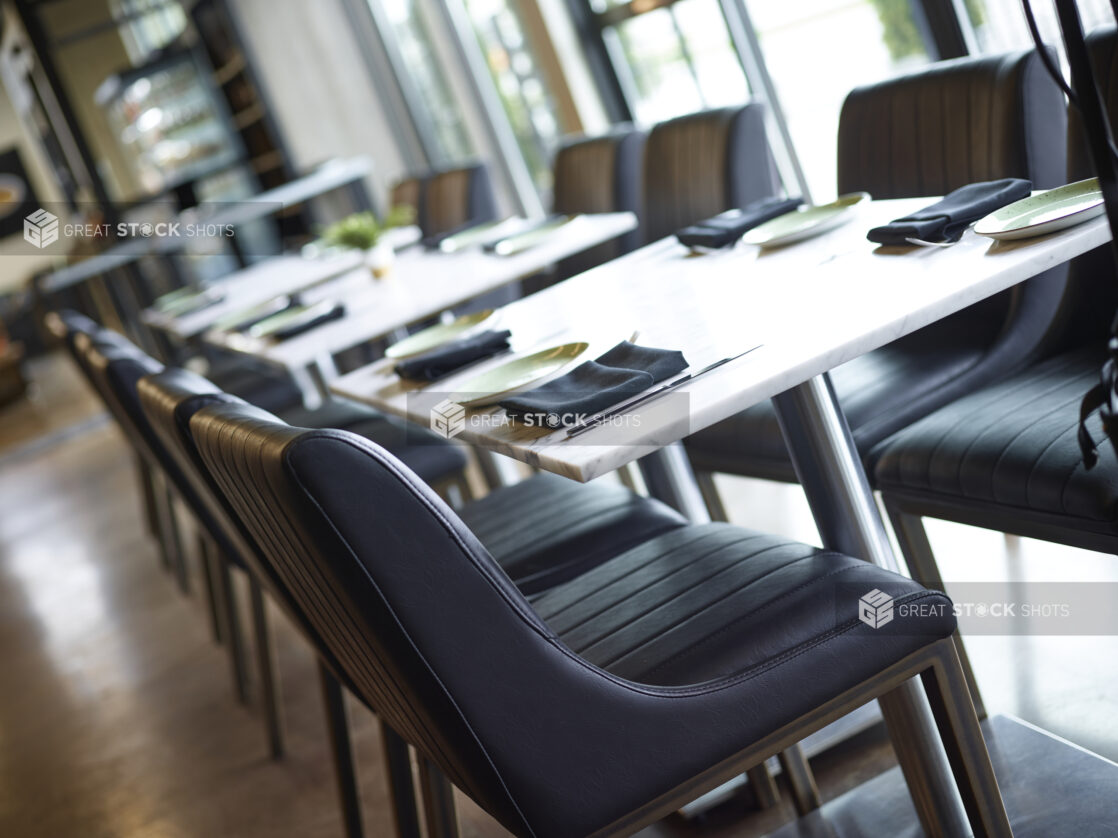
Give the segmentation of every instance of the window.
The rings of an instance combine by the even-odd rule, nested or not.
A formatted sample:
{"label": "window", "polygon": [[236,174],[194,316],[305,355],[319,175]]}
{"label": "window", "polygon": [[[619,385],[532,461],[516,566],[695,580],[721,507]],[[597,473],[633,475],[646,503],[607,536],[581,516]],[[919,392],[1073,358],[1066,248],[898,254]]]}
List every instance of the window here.
{"label": "window", "polygon": [[752,0],[748,5],[767,66],[777,88],[793,142],[816,202],[832,197],[836,191],[836,139],[841,106],[849,90],[859,85],[886,79],[917,67],[929,60],[908,0],[781,0]]}
{"label": "window", "polygon": [[507,0],[468,0],[466,6],[492,79],[527,167],[539,191],[545,193],[550,187],[551,173],[550,168],[551,156],[563,132],[557,113],[555,99],[547,78],[536,59],[524,26],[513,4]]}
{"label": "window", "polygon": [[[982,52],[1002,52],[1031,47],[1033,43],[1022,8],[1022,0],[967,0],[966,7],[970,23],[974,30],[977,45]],[[1032,0],[1031,5],[1041,33],[1046,42],[1062,50],[1062,40],[1054,4],[1045,0]],[[1114,14],[1109,0],[1077,0],[1077,4],[1086,32],[1099,25],[1114,24]]]}
{"label": "window", "polygon": [[451,164],[473,156],[474,150],[459,108],[440,65],[427,25],[416,7],[415,0],[370,0],[371,3],[380,3],[391,27],[391,32],[383,34],[393,36],[403,67],[407,68],[406,79],[411,88],[408,92],[408,104],[423,133],[428,136],[434,147],[431,151],[436,158],[433,162],[437,165]]}
{"label": "window", "polygon": [[749,89],[743,69],[732,44],[718,0],[677,0],[667,3],[647,3],[640,8],[614,0],[590,0],[603,28],[603,38],[636,121],[648,124],[702,109],[742,103],[749,99]]}

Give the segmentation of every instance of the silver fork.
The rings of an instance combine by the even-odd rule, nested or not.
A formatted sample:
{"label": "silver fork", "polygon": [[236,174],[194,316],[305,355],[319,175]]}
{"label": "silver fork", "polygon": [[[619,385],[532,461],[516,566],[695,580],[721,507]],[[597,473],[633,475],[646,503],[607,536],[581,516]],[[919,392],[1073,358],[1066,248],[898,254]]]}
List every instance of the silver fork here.
{"label": "silver fork", "polygon": [[930,247],[938,247],[942,248],[951,247],[959,242],[931,242],[911,237],[906,238],[906,242],[917,246]]}

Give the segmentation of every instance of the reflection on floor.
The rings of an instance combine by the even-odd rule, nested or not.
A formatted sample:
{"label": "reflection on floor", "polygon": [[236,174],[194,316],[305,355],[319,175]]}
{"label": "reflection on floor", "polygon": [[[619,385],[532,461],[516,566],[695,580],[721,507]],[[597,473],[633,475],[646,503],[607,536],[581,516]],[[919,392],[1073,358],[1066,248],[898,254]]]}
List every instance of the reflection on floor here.
{"label": "reflection on floor", "polygon": [[[199,599],[185,600],[157,564],[154,548],[143,532],[128,448],[60,358],[37,367],[37,403],[0,411],[0,658],[4,663],[0,705],[0,836],[66,836],[136,838],[212,835],[247,836],[332,836],[341,834],[312,659],[301,639],[274,612],[289,738],[289,757],[278,764],[267,760],[257,712],[233,703],[223,653],[211,642]],[[1118,682],[1114,638],[975,638],[970,645],[991,711],[1013,713],[1111,758],[1118,757],[1118,726],[1112,697]],[[1114,559],[952,526],[937,526],[931,531],[948,579],[997,578],[1013,572],[1031,578],[1118,580]],[[796,489],[729,479],[724,484],[735,520],[813,540],[814,530]],[[814,761],[826,800],[892,767],[891,750],[878,729]],[[741,798],[692,823],[672,819],[646,831],[646,837],[764,835],[792,816],[789,805],[758,814]],[[375,726],[359,708],[352,707],[368,836],[388,835]],[[467,801],[461,801],[464,836],[499,836],[505,833]]]}

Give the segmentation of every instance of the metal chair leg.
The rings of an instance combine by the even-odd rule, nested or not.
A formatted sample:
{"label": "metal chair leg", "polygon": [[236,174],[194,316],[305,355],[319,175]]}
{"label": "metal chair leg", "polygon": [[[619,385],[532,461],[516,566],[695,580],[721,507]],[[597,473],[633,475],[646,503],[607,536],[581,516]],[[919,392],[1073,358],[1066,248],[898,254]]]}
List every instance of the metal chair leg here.
{"label": "metal chair leg", "polygon": [[197,539],[197,550],[203,576],[203,588],[213,641],[219,645],[224,645],[223,620],[219,608],[215,576],[212,557],[207,547],[205,538],[200,532]]}
{"label": "metal chair leg", "polygon": [[799,815],[804,815],[819,808],[821,804],[820,794],[812,772],[800,746],[796,744],[777,755],[792,792],[793,801]]}
{"label": "metal chair leg", "polygon": [[396,838],[420,838],[421,832],[412,773],[412,766],[410,750],[406,742],[390,727],[380,719],[380,731],[386,776],[388,780]]}
{"label": "metal chair leg", "polygon": [[348,723],[342,687],[326,666],[321,661],[317,664],[327,722],[329,738],[336,776],[336,780],[346,838],[363,838],[363,827],[356,773],[351,746]]}
{"label": "metal chair leg", "polygon": [[142,516],[146,529],[150,535],[159,538],[159,530],[158,517],[156,513],[154,487],[151,469],[142,458],[136,456],[137,477],[141,494],[141,504]]}
{"label": "metal chair leg", "polygon": [[229,659],[234,692],[238,702],[244,704],[248,704],[248,678],[245,645],[230,567],[228,559],[223,555],[207,540],[207,552],[212,558],[219,609],[222,615],[224,633]]}
{"label": "metal chair leg", "polygon": [[1011,838],[1013,833],[960,662],[953,644],[943,644],[935,662],[921,677],[969,820],[976,838]]}
{"label": "metal chair leg", "polygon": [[[946,588],[920,516],[904,512],[886,498],[885,503],[886,510],[911,576],[926,587],[942,591]],[[953,639],[979,720],[987,718],[987,712],[960,633],[956,630]]]}
{"label": "metal chair leg", "polygon": [[466,474],[463,471],[456,480],[455,483],[461,496],[461,501],[464,505],[474,500],[475,496]]}
{"label": "metal chair leg", "polygon": [[453,788],[442,772],[427,759],[421,757],[419,763],[419,771],[424,813],[428,838],[458,838],[459,832],[456,809],[453,797]]}
{"label": "metal chair leg", "polygon": [[728,522],[729,518],[715,483],[713,474],[705,471],[697,471],[695,475],[704,501],[712,521],[719,522]]}
{"label": "metal chair leg", "polygon": [[284,754],[284,734],[280,691],[277,679],[274,653],[267,617],[266,604],[262,590],[258,582],[251,574],[248,574],[258,676],[260,685],[260,699],[270,754],[273,759],[280,759]]}
{"label": "metal chair leg", "polygon": [[748,770],[746,774],[758,808],[762,810],[771,808],[779,802],[779,790],[767,765],[762,763]]}
{"label": "metal chair leg", "polygon": [[164,551],[164,563],[174,571],[180,589],[185,595],[190,595],[190,582],[185,553],[174,505],[173,493],[160,475],[155,492],[155,502],[160,531],[163,536],[161,546]]}

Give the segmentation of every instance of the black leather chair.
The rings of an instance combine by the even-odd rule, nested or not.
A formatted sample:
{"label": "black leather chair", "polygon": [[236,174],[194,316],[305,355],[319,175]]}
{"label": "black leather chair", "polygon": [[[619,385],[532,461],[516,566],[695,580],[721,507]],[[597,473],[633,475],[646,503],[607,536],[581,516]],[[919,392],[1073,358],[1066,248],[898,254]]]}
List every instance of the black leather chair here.
{"label": "black leather chair", "polygon": [[778,193],[780,183],[766,134],[764,105],[752,103],[743,106],[698,112],[657,124],[651,129],[646,144],[643,167],[643,210],[641,214],[643,241],[649,243],[660,239],[691,223]]}
{"label": "black leather chair", "polygon": [[[1077,443],[1080,400],[1099,381],[1110,320],[1118,305],[1118,276],[1107,248],[1100,248],[1072,261],[1069,273],[1070,292],[1057,313],[1062,327],[1062,352],[954,402],[879,444],[871,453],[873,472],[913,576],[927,584],[943,585],[921,518],[932,517],[1118,555],[1118,460],[1110,443],[1100,445],[1098,465],[1087,470]],[[1118,34],[1112,27],[1091,33],[1087,41],[1113,128],[1118,128]],[[1094,175],[1078,119],[1069,124],[1069,181]],[[1105,439],[1097,412],[1089,420],[1095,439]]]}
{"label": "black leather chair", "polygon": [[[449,794],[432,764],[515,835],[558,836],[629,834],[841,714],[920,673],[925,679],[976,835],[1010,835],[990,763],[949,638],[955,623],[946,597],[865,562],[721,524],[678,528],[637,547],[529,603],[467,526],[397,459],[368,441],[344,432],[294,430],[253,407],[223,404],[202,408],[189,423],[202,460],[322,644],[319,651],[336,662],[359,696],[420,752],[430,835],[447,835]],[[871,629],[858,619],[855,593],[848,617],[837,606],[845,582],[854,590],[881,589],[899,601],[943,605],[941,618]]]}
{"label": "black leather chair", "polygon": [[[166,477],[201,527],[204,567],[230,655],[234,682],[241,697],[246,693],[246,657],[229,569],[232,564],[248,572],[256,655],[270,753],[277,757],[283,752],[282,716],[263,597],[257,580],[263,575],[267,587],[280,591],[279,601],[286,601],[282,586],[268,576],[251,542],[232,521],[191,457],[192,443],[182,435],[193,411],[202,405],[225,401],[245,404],[199,377],[181,370],[167,370],[114,332],[101,337],[98,330],[76,335],[75,343],[84,363],[128,437],[151,467]],[[552,477],[531,479],[522,490],[508,489],[505,493],[517,493],[513,503],[503,502],[499,492],[469,510],[480,530],[487,533],[510,574],[523,576],[526,590],[536,590],[570,578],[639,542],[686,523],[678,514],[662,504],[607,485],[585,487]],[[505,515],[512,514],[523,524],[542,511],[547,519],[536,521],[529,538],[504,524]],[[335,733],[344,724],[336,718],[336,708],[330,724]],[[387,757],[390,763],[395,759],[390,742]],[[324,685],[328,696],[335,685]],[[520,504],[539,504],[538,510]],[[89,325],[73,319],[74,326]]]}
{"label": "black leather chair", "polygon": [[[854,90],[844,104],[840,120],[838,147],[839,193],[864,190],[881,199],[940,195],[970,182],[1014,176],[1031,179],[1038,189],[1065,183],[1066,116],[1061,93],[1046,73],[1035,50],[1006,55],[941,62],[916,73]],[[1057,269],[837,368],[830,374],[859,449],[864,454],[883,439],[947,403],[1001,377],[1051,349],[1060,332],[1059,312],[1069,291],[1064,269]],[[771,403],[765,402],[688,438],[684,443],[716,517],[724,515],[708,475],[715,472],[792,482],[796,480]]]}
{"label": "black leather chair", "polygon": [[[639,214],[641,210],[641,181],[645,133],[630,126],[620,126],[600,136],[565,138],[556,153],[553,166],[552,212],[560,214],[598,213],[627,211]],[[613,258],[634,249],[640,245],[639,229],[595,249],[604,255],[609,247]],[[599,258],[594,264],[608,259]]]}
{"label": "black leather chair", "polygon": [[[603,135],[570,137],[564,139],[556,153],[553,163],[553,187],[551,207],[553,214],[567,215],[629,211],[639,215],[643,150],[646,134],[630,126],[620,126]],[[618,257],[635,249],[641,245],[639,226],[629,233],[563,260],[550,272],[535,275],[522,281],[525,294],[531,294]]]}
{"label": "black leather chair", "polygon": [[426,192],[426,179],[422,176],[412,176],[401,179],[392,185],[389,196],[389,209],[404,206],[408,206],[412,208],[415,214],[415,224],[422,230],[426,229],[427,225],[425,214]]}
{"label": "black leather chair", "polygon": [[482,162],[470,166],[437,172],[426,177],[423,195],[423,212],[421,229],[425,236],[434,236],[497,219],[498,207],[488,167]]}
{"label": "black leather chair", "polygon": [[[142,413],[135,385],[142,376],[161,372],[164,367],[125,338],[74,312],[61,312],[53,320],[82,371],[120,425],[142,465],[140,475],[151,530],[160,546],[164,564],[174,571],[184,594],[191,589],[186,550],[175,512],[175,498],[181,499],[202,526],[199,554],[214,635],[228,650],[234,689],[239,700],[248,701],[247,653],[232,586],[229,563],[245,568],[239,552],[227,550],[221,539],[213,536],[197,493],[193,491],[157,440]],[[289,415],[311,427],[332,426],[378,436],[379,441],[412,461],[419,472],[436,486],[458,485],[464,497],[469,496],[464,477],[466,459],[462,450],[434,436],[415,431],[355,403],[335,401],[316,411],[298,410]],[[266,729],[272,755],[279,756],[283,749],[277,693],[266,659],[269,643],[258,586],[250,575],[250,588]]]}
{"label": "black leather chair", "polygon": [[[572,578],[646,540],[685,525],[684,518],[662,504],[604,484],[585,486],[542,474],[514,487],[506,487],[466,507],[464,512],[504,570],[525,594],[536,593]],[[212,532],[219,549],[253,571],[315,646],[321,646],[314,629],[301,616],[283,582],[272,573],[255,539],[246,531],[203,466],[188,427],[196,411],[213,404],[244,405],[240,399],[221,392],[208,381],[184,370],[168,370],[138,381],[138,396],[150,427],[189,484],[189,492],[205,506],[198,519]],[[341,669],[327,656],[321,674],[343,805],[351,835],[359,832],[356,793],[344,710],[337,699],[338,686],[335,675]],[[412,834],[415,816],[410,807],[410,770],[406,750],[392,731],[381,726],[399,834]],[[254,623],[258,636],[268,639],[265,613],[254,598]],[[258,666],[269,674],[273,668],[267,643],[257,646]],[[268,697],[279,702],[274,685]]]}

